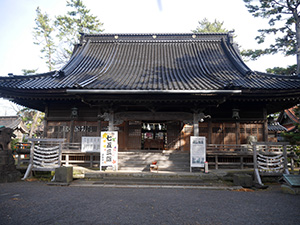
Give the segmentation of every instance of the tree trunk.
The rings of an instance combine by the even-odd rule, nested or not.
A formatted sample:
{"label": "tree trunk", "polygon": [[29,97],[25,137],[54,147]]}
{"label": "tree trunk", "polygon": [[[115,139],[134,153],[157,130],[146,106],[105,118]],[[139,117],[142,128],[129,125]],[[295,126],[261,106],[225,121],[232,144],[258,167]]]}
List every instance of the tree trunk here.
{"label": "tree trunk", "polygon": [[40,111],[37,111],[37,112],[34,117],[34,120],[31,127],[30,131],[29,138],[32,138],[34,129],[37,123],[37,121],[40,115]]}
{"label": "tree trunk", "polygon": [[297,8],[293,8],[288,5],[293,14],[293,16],[295,20],[296,39],[296,43],[297,47],[296,45],[297,51],[296,49],[297,65],[297,70],[296,72],[299,77],[300,75],[300,19],[298,15],[298,11]]}
{"label": "tree trunk", "polygon": [[296,54],[298,55],[296,55],[297,59],[297,71],[296,71],[298,76],[300,76],[300,23],[299,18],[297,15],[296,26],[296,36],[297,50]]}

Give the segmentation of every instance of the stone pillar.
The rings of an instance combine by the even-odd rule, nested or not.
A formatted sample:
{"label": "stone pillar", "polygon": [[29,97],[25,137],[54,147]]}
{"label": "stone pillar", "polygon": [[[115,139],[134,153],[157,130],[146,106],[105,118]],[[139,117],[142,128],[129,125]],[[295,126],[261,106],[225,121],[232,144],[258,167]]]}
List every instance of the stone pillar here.
{"label": "stone pillar", "polygon": [[9,182],[14,182],[20,180],[21,176],[21,173],[17,170],[15,165],[15,161],[12,155],[12,151],[10,150],[0,150],[0,183]]}

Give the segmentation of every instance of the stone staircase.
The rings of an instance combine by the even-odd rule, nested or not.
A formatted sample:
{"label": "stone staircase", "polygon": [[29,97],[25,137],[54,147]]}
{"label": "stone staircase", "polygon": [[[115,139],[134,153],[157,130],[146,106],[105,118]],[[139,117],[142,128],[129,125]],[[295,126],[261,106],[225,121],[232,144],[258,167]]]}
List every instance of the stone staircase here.
{"label": "stone staircase", "polygon": [[119,152],[119,170],[126,171],[141,171],[148,172],[150,169],[150,164],[154,161],[156,161],[158,166],[159,171],[185,172],[190,172],[190,157],[189,153],[185,152],[177,151],[151,151],[135,150],[137,151],[131,150],[133,151]]}
{"label": "stone staircase", "polygon": [[132,186],[147,186],[147,185],[160,187],[163,186],[208,186],[206,187],[213,186],[217,187],[224,186],[232,186],[232,184],[228,184],[228,182],[224,182],[224,179],[220,175],[213,173],[208,174],[202,173],[195,173],[177,172],[179,173],[167,172],[128,172],[124,171],[120,172],[104,172],[94,171],[92,172],[86,172],[83,179],[78,179],[73,182],[74,185],[82,184],[97,185],[101,185]]}

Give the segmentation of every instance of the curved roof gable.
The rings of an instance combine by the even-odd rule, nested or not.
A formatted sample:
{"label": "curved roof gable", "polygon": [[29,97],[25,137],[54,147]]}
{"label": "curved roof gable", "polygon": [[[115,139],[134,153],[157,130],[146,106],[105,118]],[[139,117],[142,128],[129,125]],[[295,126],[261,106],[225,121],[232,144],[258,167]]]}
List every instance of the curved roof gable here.
{"label": "curved roof gable", "polygon": [[232,41],[230,34],[219,33],[201,34],[116,34],[82,35],[81,42],[77,47],[70,60],[61,70],[42,75],[6,78],[0,78],[0,87],[22,89],[81,89],[116,90],[152,90],[156,91],[163,90],[185,90],[189,91],[198,90],[254,89],[300,89],[300,79],[289,76],[285,77],[255,72],[249,69],[242,60]]}

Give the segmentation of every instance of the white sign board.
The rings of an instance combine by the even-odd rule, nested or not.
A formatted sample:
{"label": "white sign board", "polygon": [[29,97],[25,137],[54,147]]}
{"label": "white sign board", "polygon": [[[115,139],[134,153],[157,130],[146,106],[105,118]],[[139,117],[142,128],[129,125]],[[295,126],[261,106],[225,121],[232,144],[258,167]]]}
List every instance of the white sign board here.
{"label": "white sign board", "polygon": [[112,166],[114,170],[118,170],[118,132],[108,131],[104,131],[106,132],[101,132],[101,143],[100,162],[100,170],[102,170],[102,167],[105,166]]}
{"label": "white sign board", "polygon": [[100,149],[101,137],[82,137],[81,148],[81,152],[100,152]]}
{"label": "white sign board", "polygon": [[190,166],[192,170],[192,167],[203,167],[205,166],[206,156],[206,137],[192,136],[190,138]]}

